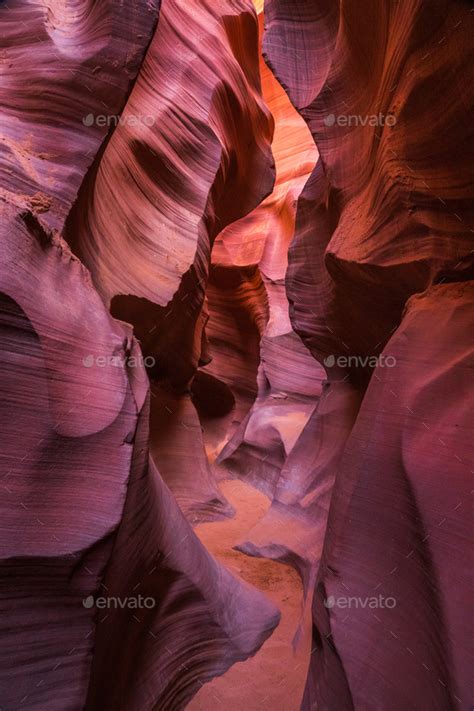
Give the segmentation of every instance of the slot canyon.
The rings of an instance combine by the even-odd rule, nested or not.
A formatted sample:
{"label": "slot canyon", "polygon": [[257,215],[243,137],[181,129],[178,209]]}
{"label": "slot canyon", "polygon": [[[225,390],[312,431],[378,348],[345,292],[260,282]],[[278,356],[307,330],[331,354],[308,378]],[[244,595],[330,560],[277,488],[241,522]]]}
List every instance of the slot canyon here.
{"label": "slot canyon", "polygon": [[473,436],[472,393],[474,358],[473,86],[473,7],[467,0],[3,0],[0,4],[1,183],[0,320],[1,534],[0,711],[473,711]]}

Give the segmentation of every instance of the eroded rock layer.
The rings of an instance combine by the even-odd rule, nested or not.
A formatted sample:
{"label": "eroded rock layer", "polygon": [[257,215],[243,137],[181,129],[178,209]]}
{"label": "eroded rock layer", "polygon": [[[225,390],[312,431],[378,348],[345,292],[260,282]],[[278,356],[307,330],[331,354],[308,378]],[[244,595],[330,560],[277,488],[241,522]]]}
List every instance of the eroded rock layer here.
{"label": "eroded rock layer", "polygon": [[[111,319],[84,269],[59,236],[48,233],[31,213],[18,214],[15,206],[2,209],[2,371],[3,492],[2,521],[8,535],[2,536],[2,622],[1,695],[7,707],[50,708],[182,708],[204,682],[255,651],[278,621],[278,613],[268,601],[221,569],[200,545],[149,457],[149,386],[144,369],[127,365],[140,352],[129,327]],[[112,600],[112,609],[95,609],[94,599]],[[41,281],[44,290],[39,301],[36,285]],[[18,431],[22,432],[21,457],[18,453]],[[149,601],[145,607],[137,603],[137,596]]]}
{"label": "eroded rock layer", "polygon": [[28,2],[12,1],[1,5],[2,41],[2,80],[0,95],[2,109],[1,196],[21,208],[28,208],[43,215],[43,223],[61,230],[84,176],[108,130],[109,121],[119,116],[141,64],[157,20],[159,0],[136,0],[120,5],[109,0],[99,3],[92,0],[76,0],[66,3],[55,0],[39,0]]}
{"label": "eroded rock layer", "polygon": [[[219,231],[254,208],[271,191],[275,175],[269,143],[274,126],[261,95],[258,56],[258,26],[255,12],[250,0],[179,3],[169,0],[162,3],[159,23],[120,123],[87,179],[68,222],[67,238],[73,249],[90,270],[97,289],[116,317],[132,323],[145,355],[154,359],[153,376],[171,390],[178,409],[194,405],[179,404],[199,364],[206,360],[203,331],[207,316],[204,305],[212,242]],[[201,462],[196,472],[196,485],[187,493],[186,461],[180,454],[182,420],[175,416],[175,432],[169,430],[170,441],[174,441],[174,462],[157,457],[161,472],[187,511],[185,499],[194,498],[193,515],[206,517],[220,497],[207,475],[204,448],[199,448]],[[152,407],[156,409],[170,408],[166,397],[156,390]],[[227,511],[223,501],[219,512]]]}
{"label": "eroded rock layer", "polygon": [[[212,361],[203,369],[218,378],[224,378],[231,391],[236,394],[237,405],[227,422],[221,420],[218,437],[213,437],[213,452],[218,453],[217,464],[220,472],[243,479],[260,489],[273,499],[272,507],[242,544],[241,549],[254,555],[265,555],[290,562],[305,570],[317,561],[321,550],[308,543],[320,537],[312,531],[316,518],[306,514],[300,504],[308,491],[298,483],[303,465],[299,466],[297,453],[305,448],[299,441],[314,414],[322,389],[323,369],[312,357],[292,328],[289,318],[289,306],[285,288],[288,249],[294,234],[297,199],[317,160],[317,151],[309,130],[262,59],[261,66],[263,95],[275,121],[275,130],[272,147],[276,168],[275,186],[271,194],[250,214],[226,227],[218,236],[213,247],[212,258],[216,274],[221,274],[221,283],[231,284],[233,274],[253,274],[252,281],[239,286],[239,295],[233,294],[233,306],[209,293],[210,317],[206,327]],[[236,388],[251,363],[256,390],[252,399],[243,401]],[[238,340],[223,336],[220,325],[228,320],[238,304],[240,308]],[[253,313],[263,313],[265,318],[258,321],[259,334],[257,350],[246,322]],[[292,501],[280,506],[280,494],[286,486],[293,489]],[[264,21],[262,4],[256,3],[262,35]],[[229,354],[240,370],[229,369]],[[211,334],[220,332],[221,338],[217,339]],[[209,439],[209,430],[205,426],[205,437]]]}
{"label": "eroded rock layer", "polygon": [[[337,473],[322,560],[313,606],[316,649],[306,697],[306,707],[343,708],[408,707],[423,709],[427,704],[436,709],[468,708],[470,693],[470,633],[465,623],[470,602],[466,574],[471,523],[471,497],[472,425],[465,387],[472,377],[473,360],[472,333],[474,291],[471,283],[437,285],[409,300],[403,321],[383,351],[398,362],[396,368],[376,368],[343,454],[341,465]],[[343,607],[347,598],[366,602],[365,607]],[[371,650],[370,659],[361,655],[361,648]]]}
{"label": "eroded rock layer", "polygon": [[[265,4],[266,30],[263,49],[268,63],[309,126],[321,156],[299,200],[295,237],[290,247],[287,286],[292,324],[316,358],[326,366],[329,392],[344,383],[354,391],[340,411],[348,414],[345,426],[337,417],[334,435],[325,432],[337,452],[323,478],[323,487],[333,477],[333,492],[319,500],[320,478],[315,478],[314,501],[331,502],[313,606],[314,646],[303,708],[334,709],[469,708],[468,633],[461,620],[467,616],[466,580],[460,560],[466,558],[470,486],[469,451],[472,435],[466,415],[464,384],[470,380],[473,364],[468,332],[472,330],[472,234],[470,144],[472,129],[460,77],[467,77],[471,64],[469,8],[462,2],[423,3],[410,0],[394,3],[361,3],[269,0]],[[315,437],[327,420],[321,398]],[[316,457],[314,473],[324,471],[324,451]]]}
{"label": "eroded rock layer", "polygon": [[[134,206],[137,173],[146,181],[163,163],[148,166],[148,143],[135,135],[116,152],[122,129],[133,124],[125,119],[141,90],[147,113],[166,125],[153,100],[172,113],[173,100],[166,106],[162,95],[179,93],[191,112],[202,112],[200,141],[191,151],[197,156],[209,144],[195,185],[179,182],[190,203],[180,214],[196,217],[191,251],[163,232],[155,245],[162,245],[162,267],[176,276],[148,283],[149,292],[124,287],[121,291],[144,300],[143,320],[156,303],[161,306],[179,290],[182,273],[205,274],[198,234],[208,245],[213,219],[229,220],[252,208],[271,187],[273,176],[268,144],[271,127],[259,93],[256,17],[250,3],[222,3],[220,8],[196,3],[185,18],[175,2],[164,2],[154,39],[147,50],[159,14],[153,2],[101,3],[79,1],[72,3],[10,3],[1,9],[6,31],[7,88],[14,92],[22,84],[18,100],[5,102],[6,137],[2,145],[1,255],[0,262],[1,318],[2,538],[1,705],[6,708],[181,709],[204,682],[255,652],[279,621],[279,611],[263,596],[219,566],[198,541],[156,468],[149,443],[150,399],[160,383],[151,391],[143,362],[147,353],[158,359],[158,352],[140,350],[130,325],[112,318],[106,280],[100,281],[96,271],[105,270],[104,252],[122,265],[120,280],[140,282],[138,245],[146,227],[146,211],[163,209],[163,203],[149,193],[153,209],[142,203],[124,232],[122,211]],[[160,35],[160,52],[184,27],[184,21],[196,22],[195,43],[201,40],[199,57],[187,56],[176,72],[178,86],[153,82],[171,71],[169,65],[150,75],[149,62],[156,70],[155,39]],[[103,186],[91,199],[104,225],[117,228],[90,252],[98,261],[88,260],[75,221],[90,219],[86,202],[90,189]],[[226,54],[219,83],[206,68],[217,48]],[[203,304],[198,291],[186,363],[196,356],[190,345],[203,340],[193,333]],[[67,239],[91,270],[90,274],[61,235],[67,217]],[[93,156],[97,155],[71,214],[71,208]],[[172,373],[182,389],[185,383],[178,363]],[[116,127],[96,118],[122,115]],[[91,216],[84,241],[97,235]],[[239,207],[232,196],[231,186],[243,195]],[[155,443],[165,464],[169,452]],[[251,142],[252,154],[243,151],[242,142]],[[38,43],[35,58],[25,47]],[[199,431],[196,412],[190,409],[191,420]],[[169,180],[160,176],[164,192],[170,188]],[[157,249],[144,255],[151,265]],[[182,117],[191,132],[191,114]],[[179,133],[170,131],[169,138],[179,142]],[[172,251],[184,247],[173,263]],[[99,213],[104,204],[114,215]],[[119,206],[111,199],[122,191]],[[121,159],[134,155],[125,168]],[[193,439],[197,452],[205,446]],[[108,178],[98,184],[102,169]]]}
{"label": "eroded rock layer", "polygon": [[470,708],[467,562],[472,435],[465,390],[472,378],[473,259],[470,144],[472,87],[469,7],[463,0],[367,0],[218,0],[70,0],[10,0],[0,5],[4,47],[1,58],[2,140],[0,147],[1,253],[0,257],[1,521],[0,707],[7,708],[182,710],[203,684],[256,652],[280,620],[273,603],[218,564],[197,539],[190,524],[229,518],[235,513],[218,486],[222,478],[241,478],[272,501],[237,546],[239,551],[292,564],[303,577],[305,610],[313,615],[313,639],[303,709],[337,711]]}

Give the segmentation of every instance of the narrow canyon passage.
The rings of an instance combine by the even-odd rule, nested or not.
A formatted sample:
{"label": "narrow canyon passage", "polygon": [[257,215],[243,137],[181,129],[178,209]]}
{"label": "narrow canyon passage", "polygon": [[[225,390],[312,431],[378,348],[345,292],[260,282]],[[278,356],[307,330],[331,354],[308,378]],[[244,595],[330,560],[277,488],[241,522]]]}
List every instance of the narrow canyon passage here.
{"label": "narrow canyon passage", "polygon": [[270,505],[270,500],[254,488],[240,481],[226,480],[219,487],[236,512],[235,517],[218,522],[203,523],[197,526],[196,533],[208,550],[235,575],[253,585],[267,595],[283,614],[279,626],[253,658],[236,664],[222,676],[203,686],[187,707],[188,711],[207,711],[220,708],[230,711],[274,709],[281,711],[292,711],[301,705],[308,668],[311,648],[311,608],[310,601],[304,604],[302,583],[296,571],[287,565],[262,558],[254,558],[235,550],[234,546],[245,539],[250,530],[264,515]]}
{"label": "narrow canyon passage", "polygon": [[474,308],[473,92],[472,11],[467,0],[6,0],[0,7],[0,711],[473,711],[470,570],[472,559]]}
{"label": "narrow canyon passage", "polygon": [[[217,456],[223,462],[220,473],[228,466],[242,478],[220,480],[219,489],[235,512],[234,517],[196,525],[196,533],[209,552],[235,575],[261,590],[281,611],[281,620],[277,628],[254,657],[236,664],[222,676],[203,686],[187,709],[201,711],[217,708],[239,711],[243,706],[251,711],[268,708],[280,711],[293,711],[301,706],[311,650],[311,590],[305,601],[302,581],[296,569],[287,564],[264,557],[252,557],[233,548],[252,539],[252,530],[264,521],[265,536],[276,541],[285,537],[277,525],[265,525],[273,497],[264,495],[253,484],[254,457],[263,463],[257,487],[265,481],[266,433],[277,433],[288,452],[303,429],[316,401],[303,396],[305,388],[312,389],[307,381],[292,384],[277,376],[275,359],[287,348],[303,367],[321,377],[310,359],[300,359],[305,348],[299,348],[288,319],[288,305],[284,288],[288,246],[293,234],[297,199],[317,159],[317,151],[309,131],[261,57],[259,63],[263,97],[275,123],[272,148],[276,171],[275,185],[271,194],[248,215],[230,225],[217,236],[211,255],[211,275],[208,291],[209,320],[206,327],[210,363],[201,370],[236,393],[238,384],[245,375],[248,392],[242,394],[230,411],[234,427],[228,419],[216,428],[216,419],[201,419],[206,453],[212,469]],[[263,1],[257,0],[255,4],[259,20],[259,43],[261,54],[264,20]],[[246,451],[246,438],[253,428],[253,454]],[[259,390],[252,394],[255,379]],[[236,288],[228,290],[234,279]],[[252,347],[255,361],[252,368]]]}

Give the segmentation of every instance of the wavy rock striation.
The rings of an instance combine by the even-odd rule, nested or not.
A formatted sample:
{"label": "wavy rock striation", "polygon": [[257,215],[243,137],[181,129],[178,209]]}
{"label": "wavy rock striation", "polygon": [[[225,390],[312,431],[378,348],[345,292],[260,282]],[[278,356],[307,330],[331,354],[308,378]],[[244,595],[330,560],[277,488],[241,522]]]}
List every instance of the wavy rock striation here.
{"label": "wavy rock striation", "polygon": [[[469,463],[472,458],[472,429],[464,387],[470,379],[474,360],[471,339],[474,290],[471,283],[436,285],[409,300],[402,322],[383,352],[397,361],[396,368],[376,368],[347,444],[337,473],[314,604],[316,659],[310,671],[305,707],[360,708],[379,706],[425,708],[427,703],[435,709],[468,708],[470,693],[469,632],[465,623],[469,600],[465,571],[470,525],[469,502],[471,495]],[[368,602],[365,607],[342,607],[348,597]],[[361,647],[373,651],[369,660],[360,654]]]}
{"label": "wavy rock striation", "polygon": [[[347,413],[344,425],[335,416],[330,448],[337,455],[324,473],[324,447],[315,460],[315,503],[320,485],[330,492],[321,501],[331,504],[313,604],[314,650],[303,708],[311,709],[426,708],[469,708],[469,692],[466,630],[461,621],[467,614],[466,582],[457,561],[465,553],[469,488],[468,452],[471,435],[466,417],[463,387],[473,366],[466,334],[472,324],[472,243],[468,139],[472,130],[466,109],[466,99],[456,78],[469,73],[469,10],[463,1],[430,4],[407,0],[394,4],[368,3],[362,13],[357,2],[302,2],[271,0],[265,3],[266,29],[263,46],[267,61],[310,128],[321,157],[299,200],[295,237],[290,247],[287,287],[292,325],[328,373],[328,393],[337,388],[342,399],[336,410]],[[321,398],[314,435],[326,430],[328,414]],[[376,611],[368,602],[378,595],[390,600],[390,606],[378,601]],[[434,111],[432,96],[441,97]]]}
{"label": "wavy rock striation", "polygon": [[[6,402],[2,410],[3,456],[8,469],[3,477],[3,521],[8,530],[2,553],[3,604],[8,612],[2,631],[2,700],[10,706],[69,708],[153,708],[181,708],[204,682],[255,651],[278,621],[278,613],[265,599],[217,566],[195,537],[148,455],[149,386],[144,370],[127,364],[140,353],[129,328],[109,317],[84,268],[58,236],[50,235],[32,215],[16,215],[16,207],[5,209],[4,256],[2,263],[2,390]],[[139,595],[153,604],[146,608],[93,609],[95,598],[126,601]],[[42,300],[38,300],[35,284],[41,274]],[[18,456],[18,431],[22,432],[22,458]]]}
{"label": "wavy rock striation", "polygon": [[[19,102],[6,104],[6,135],[0,155],[3,174],[0,276],[1,291],[2,487],[2,604],[1,701],[7,708],[181,709],[204,682],[255,652],[279,621],[279,613],[267,599],[220,567],[197,540],[149,455],[150,389],[141,351],[130,326],[111,317],[93,265],[91,276],[60,235],[87,168],[97,153],[76,205],[80,204],[121,134],[122,122],[100,147],[109,127],[97,124],[97,115],[122,112],[123,118],[141,85],[140,77],[127,100],[158,15],[153,2],[97,3],[85,1],[70,3],[9,4],[5,9],[9,92],[21,86]],[[265,158],[265,134],[272,129],[258,96],[258,76],[248,61],[243,71],[230,50],[222,71],[230,68],[229,85],[206,86],[205,118],[224,129],[217,107],[234,102],[230,79],[245,100],[237,126],[251,125],[255,114],[260,152],[248,167],[232,130],[222,147],[209,127],[210,155],[221,156],[207,187],[243,183],[242,164],[261,176],[263,187],[251,187],[241,205],[252,207],[272,180],[271,162]],[[247,3],[233,4],[229,17],[213,15],[209,5],[199,18],[206,32],[221,28],[211,42],[221,46],[226,36],[237,54],[256,37],[256,19]],[[122,276],[139,280],[130,256]],[[119,259],[122,229],[118,229],[112,251]],[[160,34],[169,22],[169,2],[164,5]],[[34,64],[24,48],[38,41]],[[71,238],[77,206],[68,220],[66,234]],[[154,59],[152,44],[139,77]],[[123,188],[111,171],[114,194]],[[134,144],[137,171],[142,149]],[[136,214],[139,233],[145,215]],[[232,217],[233,206],[224,206],[222,210]],[[211,220],[212,209],[198,219]],[[248,73],[252,91],[243,81]],[[162,234],[160,243],[172,248]],[[136,603],[139,595],[148,605]]]}
{"label": "wavy rock striation", "polygon": [[[221,293],[229,293],[230,283],[239,284],[229,301],[209,291],[210,317],[206,327],[212,361],[202,369],[217,379],[224,379],[235,397],[237,404],[231,415],[212,429],[205,422],[205,437],[212,440],[210,448],[223,476],[237,476],[257,487],[273,499],[273,505],[240,548],[255,555],[265,555],[291,562],[301,568],[314,561],[315,551],[311,552],[307,541],[317,538],[310,531],[315,518],[306,516],[300,504],[306,491],[298,486],[298,450],[303,457],[304,446],[298,447],[301,436],[313,415],[321,393],[324,371],[309,353],[293,330],[288,315],[289,306],[285,290],[288,248],[294,234],[297,199],[317,160],[317,151],[307,127],[290,102],[282,88],[262,60],[261,65],[263,95],[276,123],[272,146],[276,169],[274,190],[255,210],[227,227],[218,235],[212,251],[213,273],[219,277]],[[240,382],[253,374],[256,389],[251,398],[243,396]],[[280,506],[285,481],[293,489],[292,508],[288,499]],[[248,322],[257,324],[258,331],[257,344]],[[222,327],[231,320],[236,326],[233,337],[229,328]],[[258,7],[261,35],[263,31],[263,11]],[[229,357],[235,366],[229,370]],[[301,558],[295,559],[296,547]]]}
{"label": "wavy rock striation", "polygon": [[0,695],[2,708],[181,710],[204,683],[256,652],[278,623],[279,614],[269,600],[222,568],[200,543],[189,524],[233,515],[216,480],[238,476],[270,497],[271,506],[238,546],[241,551],[284,561],[300,570],[313,619],[313,642],[303,708],[333,711],[470,708],[467,563],[472,435],[464,391],[472,373],[473,264],[469,102],[470,12],[464,0],[378,2],[349,0],[266,0],[165,0],[69,0],[9,1],[0,8],[3,23],[2,86],[0,312],[2,490]]}
{"label": "wavy rock striation", "polygon": [[2,141],[0,155],[2,178],[0,196],[19,207],[43,214],[42,221],[50,228],[62,229],[83,178],[108,130],[121,111],[140,66],[157,18],[159,2],[138,0],[119,6],[109,1],[98,3],[88,0],[76,0],[66,3],[50,0],[22,3],[15,0],[1,7],[3,47],[2,82],[0,93],[2,109]]}
{"label": "wavy rock striation", "polygon": [[[193,408],[191,403],[179,405],[199,364],[206,360],[203,330],[207,318],[204,303],[212,242],[219,230],[251,210],[270,192],[275,177],[269,142],[274,126],[261,96],[258,63],[258,28],[254,8],[247,0],[220,3],[198,2],[178,3],[168,0],[162,3],[159,25],[123,114],[123,118],[87,179],[68,222],[67,238],[74,251],[91,271],[94,284],[114,315],[133,324],[144,354],[154,359],[153,377],[162,383],[164,391],[154,391],[153,410],[169,408],[167,389],[178,408]],[[155,460],[186,511],[190,509],[186,501],[196,497],[200,488],[201,503],[196,501],[191,515],[206,518],[216,501],[221,514],[229,510],[207,472],[204,448],[200,447],[196,484],[186,495],[189,479],[186,473],[186,453],[180,445],[182,420],[175,416],[175,427],[168,432],[176,444],[173,464],[155,448]]]}

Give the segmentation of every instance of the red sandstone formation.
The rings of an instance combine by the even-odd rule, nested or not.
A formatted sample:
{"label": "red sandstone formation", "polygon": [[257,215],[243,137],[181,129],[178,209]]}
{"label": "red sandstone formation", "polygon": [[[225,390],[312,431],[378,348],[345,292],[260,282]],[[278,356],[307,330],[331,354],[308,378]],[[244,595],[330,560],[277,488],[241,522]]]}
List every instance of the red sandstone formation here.
{"label": "red sandstone formation", "polygon": [[[0,708],[182,710],[205,683],[256,652],[278,623],[279,612],[265,596],[233,575],[206,551],[189,524],[233,517],[234,511],[218,487],[222,478],[237,478],[265,493],[272,503],[253,529],[243,531],[239,551],[292,564],[303,577],[307,612],[312,605],[313,638],[303,710],[336,711],[470,709],[468,549],[472,434],[465,392],[472,378],[472,175],[469,150],[469,8],[463,0],[367,2],[352,0],[265,0],[228,0],[38,1],[0,4],[2,31],[1,259],[1,360],[2,605],[0,667]],[[296,711],[302,699],[287,699],[282,688],[281,711]],[[102,610],[96,598],[122,603]]]}
{"label": "red sandstone formation", "polygon": [[[306,457],[305,446],[300,439],[312,419],[321,393],[324,371],[309,353],[293,330],[289,318],[285,282],[288,248],[294,234],[297,199],[317,160],[317,151],[310,133],[283,90],[262,60],[261,67],[263,95],[276,122],[272,146],[276,167],[275,190],[253,212],[224,229],[216,239],[211,258],[220,274],[223,287],[232,282],[232,273],[240,274],[251,269],[255,280],[260,278],[260,288],[245,288],[246,300],[234,298],[234,308],[241,302],[241,327],[238,342],[228,338],[215,339],[212,334],[229,314],[230,308],[225,302],[213,299],[214,292],[208,293],[211,315],[205,331],[209,334],[209,353],[214,359],[203,369],[217,377],[227,377],[227,383],[233,392],[249,360],[248,355],[239,373],[229,372],[220,353],[238,352],[248,335],[243,314],[266,309],[265,323],[259,322],[258,358],[254,376],[258,389],[253,407],[247,400],[248,415],[238,417],[240,427],[224,427],[219,436],[220,452],[217,461],[226,472],[239,477],[259,488],[274,500],[271,509],[239,547],[246,552],[290,561],[301,569],[318,560],[318,552],[312,549],[312,542],[319,539],[312,527],[318,526],[317,517],[307,516],[300,504],[307,492],[298,481],[308,463],[298,463],[298,450]],[[263,32],[263,13],[259,12],[260,26]],[[318,505],[327,506],[319,496]],[[281,497],[286,498],[284,505],[280,506]]]}
{"label": "red sandstone formation", "polygon": [[[255,651],[277,622],[278,612],[263,598],[219,567],[197,540],[158,473],[148,451],[149,390],[145,371],[128,363],[140,354],[130,329],[109,317],[83,266],[73,257],[60,237],[49,234],[31,213],[18,213],[16,206],[4,208],[2,279],[2,363],[3,500],[2,575],[2,701],[7,707],[100,708],[181,708],[206,680]],[[86,604],[96,596],[125,600],[138,594],[153,601],[152,609],[97,610]],[[38,300],[37,284],[44,290]]]}
{"label": "red sandstone formation", "polygon": [[[217,565],[195,537],[149,456],[150,391],[139,348],[130,327],[106,313],[112,293],[130,293],[132,281],[140,298],[163,291],[155,302],[163,306],[179,288],[181,276],[192,265],[199,238],[207,245],[212,221],[232,219],[256,204],[272,186],[272,174],[268,140],[272,128],[258,92],[257,23],[249,3],[214,10],[196,5],[184,19],[173,2],[165,2],[156,32],[128,102],[126,93],[139,69],[158,12],[152,3],[138,2],[126,7],[78,1],[74,7],[50,3],[26,10],[15,3],[5,9],[8,66],[6,96],[22,87],[21,102],[6,101],[6,132],[2,153],[2,370],[3,591],[1,703],[7,708],[182,708],[205,681],[255,652],[277,623],[278,611],[260,594]],[[171,125],[168,136],[183,148],[187,139],[200,169],[195,172],[195,186],[177,175],[176,183],[190,201],[180,212],[194,228],[191,249],[169,239],[170,195],[153,195],[136,207],[136,182],[122,171],[138,171],[149,187],[163,165],[164,153],[152,166],[147,162],[157,143],[140,124],[135,135],[127,136],[128,122],[120,123],[100,149],[105,130],[89,124],[89,116],[124,113],[142,96],[143,111],[152,112],[162,130],[176,113],[178,94],[191,114],[180,113],[188,138]],[[170,66],[155,73],[152,88],[147,83],[150,65],[167,59],[166,38],[157,43],[162,34],[182,32],[184,20],[197,23],[193,40],[211,53],[185,57],[177,73],[185,87],[169,85]],[[125,606],[109,614],[93,607],[95,596],[124,600],[138,593],[154,602],[150,610]],[[97,221],[102,247],[96,242],[97,266],[87,259],[87,242],[81,243],[80,220]],[[136,208],[137,227],[124,231],[124,218],[110,200],[120,193],[122,210]],[[106,255],[116,263],[119,290],[108,292]],[[162,271],[147,270],[151,281],[146,292],[143,268],[156,258],[162,243]],[[222,55],[222,80],[216,81],[210,68],[212,52]],[[142,255],[137,247],[149,226],[152,252]],[[91,275],[59,235],[69,212],[66,235]],[[84,174],[96,153],[96,161],[86,177],[76,206],[70,211]],[[24,44],[41,42],[38,55],[24,54]],[[201,81],[193,100],[186,95],[195,78]],[[90,214],[84,205],[90,190],[95,187]],[[229,194],[231,189],[243,195],[239,208]],[[198,248],[193,280],[204,259]],[[240,141],[250,142],[251,153],[243,153]],[[181,376],[179,360],[171,374]],[[235,113],[235,127],[225,128]],[[184,358],[195,357],[190,347]],[[88,240],[97,234],[88,228]],[[196,124],[199,110],[204,120]]]}
{"label": "red sandstone formation", "polygon": [[[472,452],[472,423],[464,390],[471,377],[473,360],[472,329],[473,288],[469,282],[436,285],[409,300],[401,324],[383,351],[397,360],[396,368],[376,368],[347,444],[337,473],[323,555],[313,606],[316,650],[308,684],[305,707],[368,708],[389,704],[391,708],[468,708],[471,683],[469,657],[470,632],[466,624],[470,602],[465,579],[469,551],[466,543],[472,530],[469,501],[471,493],[469,463]],[[339,609],[338,605],[326,608],[323,600],[353,597],[362,599],[380,596],[388,601],[379,609]],[[360,655],[365,648],[370,657]]]}
{"label": "red sandstone formation", "polygon": [[101,115],[114,117],[120,113],[141,64],[157,18],[157,1],[136,2],[120,7],[110,1],[76,0],[66,3],[55,0],[41,0],[36,3],[10,2],[1,6],[2,42],[2,81],[0,92],[2,111],[2,176],[1,197],[21,209],[28,209],[43,215],[42,220],[49,227],[61,230],[85,174],[109,129],[93,119]]}
{"label": "red sandstone formation", "polygon": [[[467,333],[472,322],[472,292],[464,281],[472,278],[472,213],[468,213],[472,173],[467,141],[471,123],[459,77],[466,76],[469,56],[469,12],[464,2],[421,3],[410,0],[389,4],[349,2],[296,3],[291,0],[272,0],[266,4],[265,54],[268,62],[311,129],[321,157],[299,200],[296,234],[290,248],[287,281],[293,326],[316,357],[326,364],[330,389],[345,378],[365,395],[339,462],[331,462],[335,483],[313,607],[315,649],[303,707],[308,709],[427,708],[468,708],[470,702],[467,653],[469,634],[462,621],[468,614],[465,578],[460,568],[467,555],[470,433],[462,382],[467,384],[472,363]],[[339,609],[338,600],[350,596],[363,599],[379,593],[397,600],[393,609]],[[337,368],[344,356],[374,357],[381,353],[397,367],[378,367],[359,376],[357,367]],[[390,125],[347,124],[341,117],[380,115],[391,118]],[[339,438],[342,445],[349,432],[342,430]]]}
{"label": "red sandstone formation", "polygon": [[[199,363],[204,362],[203,331],[207,315],[203,309],[212,241],[221,229],[256,206],[272,188],[274,176],[269,140],[274,129],[261,95],[258,67],[257,21],[250,1],[210,3],[194,1],[185,3],[163,2],[160,20],[139,75],[123,113],[123,119],[88,176],[68,222],[67,238],[73,249],[90,270],[94,284],[114,315],[133,324],[144,354],[155,359],[153,371],[164,387],[153,391],[152,409],[161,411],[155,416],[163,424],[161,410],[169,408],[168,398],[174,399],[177,408],[193,409],[191,403],[178,405]],[[205,517],[215,501],[222,512],[227,506],[209,477],[203,446],[196,452],[199,462],[198,486],[190,487],[179,415],[167,436],[173,441],[173,461],[169,461],[158,442],[155,456],[161,471],[185,509]],[[140,115],[142,122],[131,121]]]}

